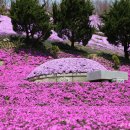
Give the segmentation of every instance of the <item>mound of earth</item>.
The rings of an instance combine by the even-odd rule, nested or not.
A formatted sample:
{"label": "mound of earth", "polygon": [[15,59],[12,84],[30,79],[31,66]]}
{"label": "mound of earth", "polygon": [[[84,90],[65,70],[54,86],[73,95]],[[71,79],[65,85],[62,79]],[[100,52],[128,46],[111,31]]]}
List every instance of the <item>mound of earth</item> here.
{"label": "mound of earth", "polygon": [[28,75],[27,79],[30,78],[36,77],[42,75],[58,74],[67,73],[65,74],[72,73],[84,73],[91,72],[97,70],[106,70],[106,68],[104,66],[97,62],[89,59],[83,58],[60,58],[62,59],[57,59],[49,61],[37,67]]}

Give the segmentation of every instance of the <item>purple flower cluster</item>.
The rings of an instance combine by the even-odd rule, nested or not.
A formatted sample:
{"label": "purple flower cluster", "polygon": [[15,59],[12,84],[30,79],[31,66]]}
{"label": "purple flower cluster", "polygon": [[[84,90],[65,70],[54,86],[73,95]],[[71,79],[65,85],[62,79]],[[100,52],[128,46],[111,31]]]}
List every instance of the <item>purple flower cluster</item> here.
{"label": "purple flower cluster", "polygon": [[83,58],[60,58],[62,59],[57,59],[49,61],[41,65],[35,69],[29,74],[27,78],[30,78],[42,75],[56,74],[67,73],[84,73],[93,71],[98,70],[106,70],[106,68],[97,62],[89,59]]}
{"label": "purple flower cluster", "polygon": [[99,16],[97,15],[93,15],[89,16],[89,19],[91,27],[95,28],[95,29],[99,30],[99,26],[101,26],[103,24]]}

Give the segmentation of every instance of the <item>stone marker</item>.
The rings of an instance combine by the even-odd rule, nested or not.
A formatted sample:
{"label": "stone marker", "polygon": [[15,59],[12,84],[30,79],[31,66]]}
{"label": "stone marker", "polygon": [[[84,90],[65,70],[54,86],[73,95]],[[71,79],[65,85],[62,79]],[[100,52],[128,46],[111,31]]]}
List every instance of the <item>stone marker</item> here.
{"label": "stone marker", "polygon": [[0,60],[0,65],[1,67],[4,63],[4,61]]}
{"label": "stone marker", "polygon": [[93,71],[95,72],[91,72],[87,74],[87,80],[90,81],[105,81],[120,82],[125,82],[123,81],[128,80],[128,73],[127,72],[117,71]]}

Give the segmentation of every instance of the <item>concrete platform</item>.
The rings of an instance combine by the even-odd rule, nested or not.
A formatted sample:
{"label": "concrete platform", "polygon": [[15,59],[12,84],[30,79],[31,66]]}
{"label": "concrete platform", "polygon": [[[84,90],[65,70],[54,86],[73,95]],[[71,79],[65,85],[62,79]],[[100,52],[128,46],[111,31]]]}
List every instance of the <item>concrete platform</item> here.
{"label": "concrete platform", "polygon": [[87,74],[87,80],[90,81],[105,81],[120,82],[125,82],[123,81],[128,80],[128,73],[127,72],[117,71],[93,71],[95,72],[91,72]]}

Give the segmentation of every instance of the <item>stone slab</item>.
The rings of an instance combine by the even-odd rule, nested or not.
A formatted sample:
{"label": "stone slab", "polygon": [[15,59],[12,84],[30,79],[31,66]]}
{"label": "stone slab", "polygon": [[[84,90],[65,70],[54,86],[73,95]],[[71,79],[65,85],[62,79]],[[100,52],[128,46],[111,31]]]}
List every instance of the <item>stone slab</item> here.
{"label": "stone slab", "polygon": [[4,61],[0,60],[0,65],[1,67],[4,63]]}
{"label": "stone slab", "polygon": [[111,81],[123,81],[128,80],[128,73],[127,72],[117,71],[93,71],[95,72],[91,72],[86,75],[88,75],[87,78],[88,81],[102,81],[106,80]]}
{"label": "stone slab", "polygon": [[81,76],[77,77],[73,77],[72,82],[83,82],[87,81],[87,76]]}
{"label": "stone slab", "polygon": [[72,77],[72,73],[67,73],[69,74],[63,73],[61,74],[57,74],[57,77],[68,77],[66,76]]}
{"label": "stone slab", "polygon": [[72,77],[57,77],[57,82],[72,82]]}

